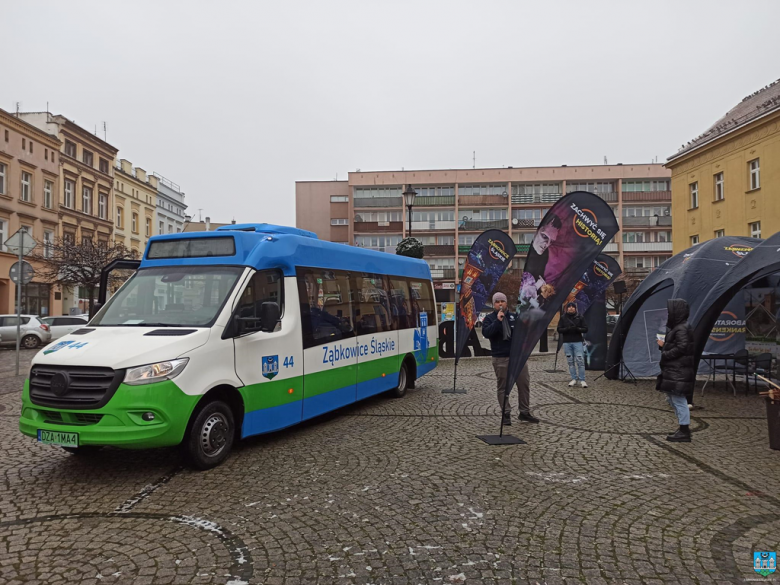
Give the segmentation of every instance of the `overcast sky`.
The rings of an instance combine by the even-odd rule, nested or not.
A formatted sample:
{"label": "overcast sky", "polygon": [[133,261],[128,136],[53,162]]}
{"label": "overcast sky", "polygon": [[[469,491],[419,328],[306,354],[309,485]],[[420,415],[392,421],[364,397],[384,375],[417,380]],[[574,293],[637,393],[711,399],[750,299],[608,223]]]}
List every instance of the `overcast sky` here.
{"label": "overcast sky", "polygon": [[294,181],[329,180],[355,170],[470,168],[475,150],[477,167],[592,164],[664,160],[747,95],[780,77],[779,1],[775,0],[571,1],[444,2],[409,1],[306,2],[210,1],[39,2],[2,0],[0,46],[0,108],[13,111],[18,100],[23,111],[50,111],[65,115],[91,131],[107,122],[108,140],[131,162],[181,184],[194,217],[200,208],[215,221],[294,223]]}

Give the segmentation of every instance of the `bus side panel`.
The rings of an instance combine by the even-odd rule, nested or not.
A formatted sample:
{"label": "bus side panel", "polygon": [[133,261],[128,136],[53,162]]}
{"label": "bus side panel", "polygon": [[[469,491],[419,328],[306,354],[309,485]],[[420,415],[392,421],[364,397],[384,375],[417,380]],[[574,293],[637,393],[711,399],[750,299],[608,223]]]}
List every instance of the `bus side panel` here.
{"label": "bus side panel", "polygon": [[357,401],[392,389],[398,386],[400,363],[399,354],[398,331],[389,331],[389,332],[360,336],[358,340],[359,347],[358,368]]}
{"label": "bus side panel", "polygon": [[317,416],[355,402],[356,398],[357,364],[357,339],[354,337],[304,350],[304,393],[303,416],[304,420]]}

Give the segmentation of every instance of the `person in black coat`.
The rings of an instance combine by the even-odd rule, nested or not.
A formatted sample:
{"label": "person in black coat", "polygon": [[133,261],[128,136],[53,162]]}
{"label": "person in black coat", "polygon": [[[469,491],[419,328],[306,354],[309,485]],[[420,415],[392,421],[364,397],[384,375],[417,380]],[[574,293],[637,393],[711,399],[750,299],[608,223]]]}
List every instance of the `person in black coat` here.
{"label": "person in black coat", "polygon": [[584,350],[584,340],[583,335],[588,329],[583,316],[577,312],[577,306],[575,302],[569,302],[558,323],[557,330],[560,335],[569,368],[571,379],[569,386],[574,387],[579,380],[582,388],[588,388],[585,379]]}
{"label": "person in black coat", "polygon": [[667,326],[668,332],[663,340],[658,339],[658,344],[661,349],[660,367],[662,372],[658,376],[656,388],[667,395],[667,400],[677,413],[679,429],[667,437],[668,442],[691,442],[690,417],[686,396],[692,393],[695,382],[693,330],[687,322],[689,307],[685,299],[668,299],[667,304],[668,313]]}

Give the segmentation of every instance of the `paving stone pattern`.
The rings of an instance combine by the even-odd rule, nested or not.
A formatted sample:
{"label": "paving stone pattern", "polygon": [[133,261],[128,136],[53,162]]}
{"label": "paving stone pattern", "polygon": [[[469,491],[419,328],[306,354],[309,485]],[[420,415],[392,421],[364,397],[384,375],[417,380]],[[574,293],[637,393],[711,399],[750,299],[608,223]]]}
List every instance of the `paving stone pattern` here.
{"label": "paving stone pattern", "polygon": [[[663,437],[676,427],[674,414],[649,380],[635,386],[600,379],[587,389],[568,388],[565,372],[551,372],[552,357],[532,358],[532,409],[542,422],[538,426],[515,421],[508,431],[528,442],[518,446],[487,446],[475,435],[497,432],[499,420],[490,358],[462,360],[457,381],[469,394],[442,394],[452,383],[452,362],[443,363],[402,400],[377,397],[286,431],[244,441],[225,465],[202,474],[182,467],[176,449],[137,452],[106,449],[86,460],[22,436],[17,427],[22,379],[13,376],[13,352],[0,352],[0,583],[213,583],[287,585],[311,584],[610,583],[734,583],[758,577],[752,570],[753,550],[780,551],[780,452],[769,450],[764,403],[756,396],[737,395],[709,386],[692,421],[693,443],[671,445]],[[24,354],[25,371],[32,354]]]}

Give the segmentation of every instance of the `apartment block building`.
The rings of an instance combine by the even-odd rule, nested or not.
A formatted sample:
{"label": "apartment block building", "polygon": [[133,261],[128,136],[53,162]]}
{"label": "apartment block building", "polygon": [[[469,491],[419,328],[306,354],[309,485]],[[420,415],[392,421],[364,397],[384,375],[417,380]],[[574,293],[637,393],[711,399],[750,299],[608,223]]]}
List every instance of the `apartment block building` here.
{"label": "apartment block building", "polygon": [[186,220],[185,213],[187,206],[184,202],[185,196],[179,185],[157,173],[152,173],[157,180],[157,203],[155,219],[156,234],[181,233],[184,228],[184,224]]}
{"label": "apartment block building", "polygon": [[[8,252],[3,243],[19,229],[24,229],[38,241],[45,255],[51,251],[50,246],[57,235],[60,190],[59,171],[61,141],[54,135],[50,134],[0,108],[0,313],[14,313],[16,305],[16,287],[8,276],[12,264],[18,260],[17,256]],[[45,315],[55,315],[61,313],[62,293],[60,288],[33,278],[32,282],[22,287],[22,311]]]}
{"label": "apartment block building", "polygon": [[409,220],[402,194],[409,185],[417,192],[411,216],[411,234],[423,242],[425,259],[430,265],[439,302],[455,300],[455,291],[466,256],[475,238],[484,230],[494,228],[506,231],[515,241],[517,253],[511,270],[521,270],[533,236],[544,214],[563,194],[579,190],[594,192],[610,204],[622,227],[618,238],[607,245],[606,252],[615,256],[626,273],[642,277],[672,255],[670,171],[659,164],[578,166],[361,172],[350,172],[346,181],[296,181],[296,226],[313,231],[322,239],[393,253],[398,242],[409,234]]}

